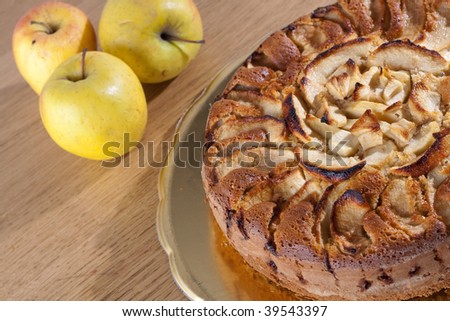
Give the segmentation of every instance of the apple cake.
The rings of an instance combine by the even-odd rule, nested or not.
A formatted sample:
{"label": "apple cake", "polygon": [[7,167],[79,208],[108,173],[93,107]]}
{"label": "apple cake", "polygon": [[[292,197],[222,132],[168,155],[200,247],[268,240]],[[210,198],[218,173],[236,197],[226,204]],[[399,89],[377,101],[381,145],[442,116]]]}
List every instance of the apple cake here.
{"label": "apple cake", "polygon": [[399,300],[428,295],[450,286],[450,69],[450,0],[344,0],[317,10],[269,36],[232,76],[223,92],[211,105],[206,126],[202,178],[208,202],[219,225],[229,241],[249,265],[279,285],[288,288],[301,297],[328,300]]}

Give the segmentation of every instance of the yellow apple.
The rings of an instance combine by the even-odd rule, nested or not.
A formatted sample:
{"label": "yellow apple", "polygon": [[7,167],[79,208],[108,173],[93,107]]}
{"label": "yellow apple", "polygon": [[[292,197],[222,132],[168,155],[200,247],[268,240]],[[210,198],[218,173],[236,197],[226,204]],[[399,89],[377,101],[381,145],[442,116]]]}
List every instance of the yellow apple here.
{"label": "yellow apple", "polygon": [[79,9],[68,4],[60,2],[46,2],[27,12],[16,24],[13,34],[13,49],[15,61],[20,72],[24,78],[36,93],[40,93],[46,81],[58,65],[65,60],[86,48],[89,50],[96,50],[96,39],[94,30],[86,15]]}
{"label": "yellow apple", "polygon": [[43,88],[39,101],[41,118],[46,129],[53,140],[62,148],[76,155],[91,159],[100,160],[113,158],[124,154],[130,149],[129,142],[136,142],[141,139],[147,122],[147,104],[141,83],[129,66],[119,59],[107,53],[94,51],[89,51],[75,55],[58,66]]}
{"label": "yellow apple", "polygon": [[142,82],[147,83],[157,83],[174,78],[182,71],[197,54],[203,42],[203,32],[201,18],[193,0],[109,0],[104,7],[99,24],[98,35],[100,45],[103,50],[120,58],[132,68]]}

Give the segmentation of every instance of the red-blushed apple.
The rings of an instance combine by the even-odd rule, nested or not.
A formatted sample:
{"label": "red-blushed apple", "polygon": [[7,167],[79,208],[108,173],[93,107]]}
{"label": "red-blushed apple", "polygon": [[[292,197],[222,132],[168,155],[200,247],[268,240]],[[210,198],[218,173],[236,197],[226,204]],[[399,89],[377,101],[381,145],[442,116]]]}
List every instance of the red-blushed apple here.
{"label": "red-blushed apple", "polygon": [[128,152],[131,146],[126,145],[130,142],[136,142],[141,139],[147,123],[147,105],[142,85],[137,77],[128,65],[119,59],[107,53],[95,51],[85,51],[68,59],[58,66],[45,85],[40,96],[40,113],[44,126],[51,137],[60,147],[76,155],[95,160],[101,160],[114,158]]}
{"label": "red-blushed apple", "polygon": [[132,68],[142,82],[147,83],[157,83],[174,78],[182,71],[197,54],[204,40],[201,18],[195,3],[191,0],[109,0],[103,10],[99,25],[98,35],[100,45],[103,50],[120,58]]}
{"label": "red-blushed apple", "polygon": [[94,29],[87,16],[79,9],[71,5],[61,2],[51,1],[42,4],[33,8],[24,15],[16,24],[13,34],[13,49],[15,61],[20,72],[23,77],[36,93],[40,94],[42,88],[49,77],[58,65],[70,57],[80,52],[84,49],[92,50],[96,50],[96,38]]}

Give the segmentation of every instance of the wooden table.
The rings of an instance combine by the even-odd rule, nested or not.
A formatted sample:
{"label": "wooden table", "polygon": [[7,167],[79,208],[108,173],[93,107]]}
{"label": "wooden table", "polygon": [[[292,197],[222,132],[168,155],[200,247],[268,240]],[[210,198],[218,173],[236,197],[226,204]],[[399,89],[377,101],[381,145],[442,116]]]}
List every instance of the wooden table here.
{"label": "wooden table", "polygon": [[[22,79],[14,63],[11,45],[12,32],[16,22],[28,9],[43,1],[35,0],[2,0],[0,6],[0,76],[0,145],[2,152],[0,165],[0,299],[30,300],[181,300],[185,298],[172,279],[167,258],[158,241],[155,224],[158,201],[157,184],[159,169],[149,166],[139,167],[137,150],[132,152],[122,161],[129,161],[130,167],[105,168],[98,162],[80,158],[63,151],[50,139],[42,125],[39,114],[38,97]],[[160,161],[165,153],[161,150],[162,142],[171,140],[178,119],[198,94],[227,63],[238,58],[256,46],[261,37],[286,25],[302,14],[331,1],[275,0],[195,0],[202,15],[206,42],[195,61],[179,76],[172,81],[157,85],[145,85],[149,118],[143,141],[146,155],[152,155],[156,161]],[[76,5],[88,15],[96,28],[105,1],[78,0],[68,2]],[[154,151],[147,147],[153,141]]]}

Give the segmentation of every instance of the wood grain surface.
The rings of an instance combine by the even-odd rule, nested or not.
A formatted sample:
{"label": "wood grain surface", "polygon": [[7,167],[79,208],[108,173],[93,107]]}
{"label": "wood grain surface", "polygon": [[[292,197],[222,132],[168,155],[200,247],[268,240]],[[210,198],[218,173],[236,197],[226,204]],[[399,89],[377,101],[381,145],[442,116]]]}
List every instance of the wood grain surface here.
{"label": "wood grain surface", "polygon": [[[34,0],[1,0],[0,5],[0,104],[0,147],[2,151],[0,161],[0,300],[181,300],[186,299],[172,279],[167,258],[158,241],[155,224],[158,201],[157,180],[160,169],[149,165],[139,166],[138,151],[134,150],[122,160],[122,165],[114,168],[101,167],[101,163],[76,157],[59,148],[50,138],[43,127],[39,114],[38,97],[20,76],[13,59],[11,41],[14,25],[26,11],[44,1]],[[226,64],[236,59],[256,46],[258,39],[288,24],[296,18],[329,1],[270,0],[196,0],[203,20],[206,43],[197,57],[182,74],[175,79],[161,84],[144,86],[148,103],[149,121],[143,138],[145,162],[150,158],[160,162],[165,154],[161,149],[162,142],[171,140],[178,119],[198,94]],[[68,1],[81,9],[88,15],[96,29],[105,1],[91,0]]]}

